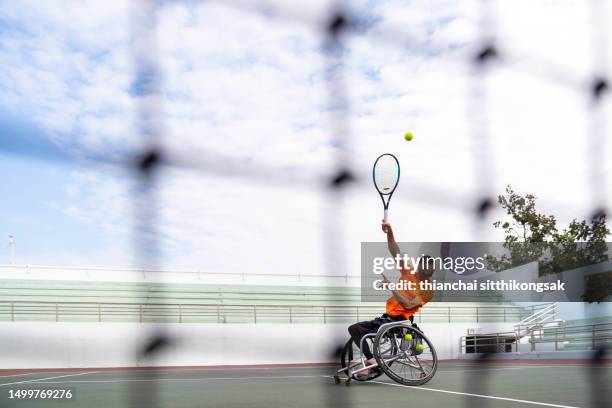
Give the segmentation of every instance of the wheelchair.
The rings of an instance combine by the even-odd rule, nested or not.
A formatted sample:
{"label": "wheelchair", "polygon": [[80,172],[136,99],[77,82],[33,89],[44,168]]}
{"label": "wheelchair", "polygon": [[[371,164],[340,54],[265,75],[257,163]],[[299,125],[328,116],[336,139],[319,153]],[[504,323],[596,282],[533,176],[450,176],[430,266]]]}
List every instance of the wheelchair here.
{"label": "wheelchair", "polygon": [[[410,320],[389,322],[381,325],[377,332],[367,334],[362,338],[361,343],[368,342],[376,363],[367,366],[367,359],[361,352],[362,347],[358,347],[350,338],[341,352],[341,367],[334,376],[335,384],[341,384],[350,385],[352,380],[359,381],[370,381],[384,374],[396,382],[404,385],[415,386],[424,384],[432,379],[437,369],[437,356],[434,346],[418,327],[411,318]],[[368,368],[368,375],[359,373]]]}

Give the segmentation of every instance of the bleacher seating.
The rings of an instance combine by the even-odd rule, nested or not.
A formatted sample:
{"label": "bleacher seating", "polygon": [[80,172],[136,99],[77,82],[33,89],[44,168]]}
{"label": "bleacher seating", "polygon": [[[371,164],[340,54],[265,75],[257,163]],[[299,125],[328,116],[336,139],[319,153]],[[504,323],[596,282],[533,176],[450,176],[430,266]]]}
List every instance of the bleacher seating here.
{"label": "bleacher seating", "polygon": [[[360,301],[360,291],[358,287],[335,286],[319,287],[311,286],[221,285],[182,283],[130,282],[23,279],[0,279],[0,319],[6,321],[36,320],[80,321],[202,322],[209,323],[260,323],[264,322],[301,323],[317,322],[332,323],[348,322],[372,318],[384,312],[384,302],[364,303]],[[436,322],[515,322],[529,314],[524,309],[507,303],[443,302],[430,302],[417,316],[417,321]]]}

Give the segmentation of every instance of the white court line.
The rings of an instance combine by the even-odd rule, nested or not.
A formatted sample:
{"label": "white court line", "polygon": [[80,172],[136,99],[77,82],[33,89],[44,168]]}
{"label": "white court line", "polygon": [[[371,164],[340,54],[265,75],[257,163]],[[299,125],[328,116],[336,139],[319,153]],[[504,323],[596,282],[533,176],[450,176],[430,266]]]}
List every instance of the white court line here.
{"label": "white court line", "polygon": [[44,384],[61,384],[84,383],[107,383],[130,382],[143,382],[166,381],[210,381],[219,380],[223,381],[228,380],[243,380],[266,379],[281,379],[304,378],[316,378],[327,377],[329,376],[315,375],[309,376],[261,376],[239,377],[231,377],[187,378],[175,378],[141,379],[129,379],[101,380],[85,380],[63,381],[45,381]]}
{"label": "white court line", "polygon": [[[490,365],[498,367],[502,366],[513,367],[545,367],[549,368],[560,367],[593,367],[590,360],[584,363],[568,364],[515,364],[507,364],[491,362]],[[482,364],[456,365],[452,364],[442,364],[443,366],[462,367],[478,367],[484,365]],[[607,367],[612,367],[612,365],[608,365]],[[601,366],[606,366],[605,364]]]}
{"label": "white court line", "polygon": [[31,372],[29,373],[18,374],[6,375],[0,376],[0,378],[17,377],[31,375],[41,374],[41,372]]}
{"label": "white court line", "polygon": [[[498,370],[509,369],[513,368],[514,369],[547,368],[549,369],[554,368],[567,368],[586,369],[597,368],[608,369],[612,369],[612,365],[592,365],[588,364],[580,365],[559,364],[549,365],[544,365],[534,364],[532,365],[524,365],[510,366],[503,368],[496,366],[492,369]],[[469,367],[467,366],[460,366],[463,367]],[[476,365],[471,367],[477,367]],[[469,369],[464,371],[470,371]]]}
{"label": "white court line", "polygon": [[72,374],[57,376],[44,378],[27,380],[15,382],[7,383],[0,384],[0,387],[10,385],[23,384],[27,383],[38,382],[53,379],[75,376],[90,374],[97,373],[100,371],[94,371],[92,372],[88,372]]}
{"label": "white court line", "polygon": [[562,408],[580,408],[578,407],[548,403],[517,399],[477,394],[468,393],[446,390],[428,388],[420,386],[414,387],[401,384],[390,383],[372,380],[368,382],[411,389],[412,390],[420,390],[429,391],[452,394],[468,396],[491,399],[522,403],[536,405],[553,407]]}
{"label": "white court line", "polygon": [[261,370],[259,371],[268,370],[298,370],[323,369],[327,369],[336,367],[334,364],[329,366],[300,366],[278,367],[236,367],[232,366],[222,367],[205,367],[192,367],[186,366],[177,368],[165,369],[162,367],[154,367],[155,371],[231,371],[254,370]]}
{"label": "white court line", "polygon": [[530,368],[528,367],[507,367],[503,368],[484,368],[480,369],[458,370],[437,370],[436,373],[448,373],[465,372],[469,372],[490,371],[505,371],[520,370]]}

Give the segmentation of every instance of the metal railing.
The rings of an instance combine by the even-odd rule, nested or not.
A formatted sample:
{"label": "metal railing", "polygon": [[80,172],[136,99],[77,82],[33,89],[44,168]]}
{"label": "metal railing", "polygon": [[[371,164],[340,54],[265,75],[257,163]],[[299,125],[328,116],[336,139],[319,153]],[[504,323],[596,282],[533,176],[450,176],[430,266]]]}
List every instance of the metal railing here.
{"label": "metal railing", "polygon": [[547,302],[543,303],[539,303],[523,307],[528,313],[529,311],[529,315],[528,317],[535,314],[540,311],[554,304],[556,304],[559,302]]}
{"label": "metal railing", "polygon": [[544,304],[531,306],[531,308],[532,314],[518,322],[514,327],[518,337],[522,337],[528,335],[537,329],[541,329],[547,324],[555,322],[557,315],[557,302]]}
{"label": "metal railing", "polygon": [[[597,324],[563,326],[563,325],[531,331],[528,337],[531,351],[537,351],[537,344],[554,344],[554,350],[593,350],[603,346],[612,347],[612,323],[601,323]],[[460,340],[460,347],[461,353],[498,353],[514,351],[519,352],[519,344],[522,337],[517,331],[486,334],[463,335]]]}
{"label": "metal railing", "polygon": [[225,278],[234,277],[241,281],[245,281],[249,278],[272,278],[302,282],[302,280],[314,279],[327,280],[330,278],[341,279],[345,282],[353,281],[357,284],[362,276],[358,274],[332,274],[298,273],[294,274],[288,273],[278,274],[280,273],[243,272],[223,272],[203,270],[146,269],[126,268],[79,267],[39,265],[24,265],[0,264],[0,270],[11,271],[11,270],[20,271],[26,274],[52,272],[59,271],[67,273],[77,273],[86,276],[98,273],[106,275],[115,273],[115,274],[127,276],[133,276],[137,275],[144,279],[165,274],[191,276],[195,279],[200,280],[206,277],[213,277],[217,276]]}
{"label": "metal railing", "polygon": [[520,338],[516,332],[499,332],[501,333],[483,334],[474,334],[462,336],[460,339],[460,353],[464,354],[477,353],[501,353],[514,351],[518,352],[518,346]]}
{"label": "metal railing", "polygon": [[528,306],[524,309],[530,314],[514,325],[514,332],[505,332],[481,334],[469,334],[460,338],[460,347],[461,353],[498,353],[514,351],[518,352],[520,340],[526,336],[532,336],[536,333],[545,329],[547,325],[555,322],[557,317],[557,310],[558,306],[556,302],[552,302]]}
{"label": "metal railing", "polygon": [[[209,323],[340,323],[371,319],[384,313],[384,304],[362,305],[295,305],[279,304],[273,305],[251,304],[134,303],[94,302],[11,301],[0,301],[0,321],[87,321],[110,322],[143,322]],[[480,306],[453,306],[430,304],[415,315],[416,322],[513,322],[522,318],[524,312],[520,309],[500,305]]]}
{"label": "metal railing", "polygon": [[596,324],[561,326],[546,328],[531,332],[529,339],[531,346],[531,351],[536,351],[536,345],[545,343],[554,344],[554,351],[562,349],[581,350],[592,350],[602,346],[612,346],[612,323],[600,323]]}

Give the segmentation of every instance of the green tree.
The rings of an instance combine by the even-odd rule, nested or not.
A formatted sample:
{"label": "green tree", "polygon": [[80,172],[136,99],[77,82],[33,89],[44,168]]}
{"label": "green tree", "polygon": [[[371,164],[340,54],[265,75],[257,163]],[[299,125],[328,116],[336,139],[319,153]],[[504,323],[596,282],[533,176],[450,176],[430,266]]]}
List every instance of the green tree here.
{"label": "green tree", "polygon": [[[507,221],[497,221],[492,225],[505,233],[504,246],[508,253],[500,257],[488,256],[486,261],[490,270],[500,271],[535,261],[539,262],[539,275],[561,272],[609,260],[606,239],[610,233],[606,223],[605,214],[599,214],[590,223],[584,220],[573,219],[566,228],[560,231],[555,216],[537,212],[536,197],[530,193],[524,196],[517,194],[508,184],[504,195],[498,195],[498,203],[511,219]],[[608,273],[592,276],[587,279],[587,292],[582,296],[585,301],[602,301],[612,293],[612,277]]]}

